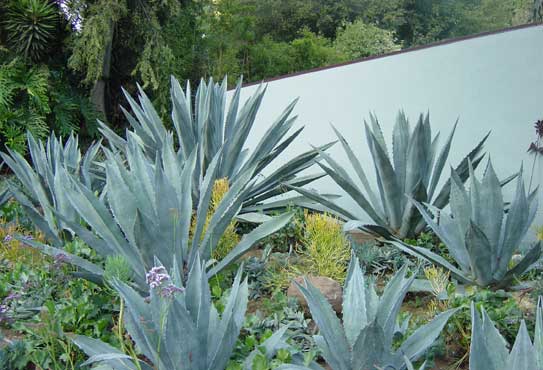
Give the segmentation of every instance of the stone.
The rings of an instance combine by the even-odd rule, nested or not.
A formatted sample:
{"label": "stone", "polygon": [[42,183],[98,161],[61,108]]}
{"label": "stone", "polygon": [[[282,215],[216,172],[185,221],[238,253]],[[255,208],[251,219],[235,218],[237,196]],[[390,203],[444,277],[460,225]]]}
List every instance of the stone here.
{"label": "stone", "polygon": [[[341,313],[342,309],[342,301],[343,293],[341,285],[336,281],[330,278],[322,276],[308,276],[307,280],[321,292],[331,305],[335,312]],[[297,277],[291,282],[287,291],[287,296],[296,298],[305,311],[308,307],[308,305],[303,295],[295,284],[295,281],[304,287],[304,278],[301,276]]]}

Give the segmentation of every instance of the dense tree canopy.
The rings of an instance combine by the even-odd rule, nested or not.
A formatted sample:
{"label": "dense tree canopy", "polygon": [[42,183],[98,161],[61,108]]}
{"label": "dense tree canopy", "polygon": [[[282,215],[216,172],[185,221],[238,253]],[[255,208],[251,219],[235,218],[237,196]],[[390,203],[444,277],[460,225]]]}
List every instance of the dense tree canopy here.
{"label": "dense tree canopy", "polygon": [[25,150],[21,140],[27,128],[39,135],[52,129],[62,134],[73,129],[92,139],[95,118],[100,116],[119,129],[125,126],[119,107],[124,102],[121,87],[132,93],[138,82],[154,100],[167,121],[170,75],[195,83],[202,77],[222,78],[226,74],[232,84],[242,75],[245,81],[256,81],[269,77],[298,71],[459,36],[492,30],[541,19],[541,0],[241,0],[173,0],[151,1],[127,0],[9,0],[0,5],[0,126],[0,138],[4,144]]}

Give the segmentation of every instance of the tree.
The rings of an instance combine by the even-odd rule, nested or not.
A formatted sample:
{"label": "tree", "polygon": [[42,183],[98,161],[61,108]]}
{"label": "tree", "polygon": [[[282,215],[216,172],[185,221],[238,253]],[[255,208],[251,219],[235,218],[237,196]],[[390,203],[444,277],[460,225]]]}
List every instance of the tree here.
{"label": "tree", "polygon": [[334,45],[337,51],[342,54],[347,60],[351,60],[372,55],[382,54],[401,49],[401,44],[397,43],[394,37],[393,32],[379,28],[373,25],[364,23],[361,19],[352,23],[348,23],[338,31]]}

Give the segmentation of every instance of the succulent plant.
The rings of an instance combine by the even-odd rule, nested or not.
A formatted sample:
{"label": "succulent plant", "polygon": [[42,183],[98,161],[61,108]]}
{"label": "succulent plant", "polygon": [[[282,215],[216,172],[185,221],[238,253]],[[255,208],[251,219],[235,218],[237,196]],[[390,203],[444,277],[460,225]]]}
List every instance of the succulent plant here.
{"label": "succulent plant", "polygon": [[8,149],[8,153],[0,153],[3,159],[17,177],[18,181],[8,181],[8,187],[10,192],[21,205],[31,220],[57,248],[62,245],[62,232],[66,227],[66,223],[58,218],[56,214],[62,215],[64,219],[76,222],[79,218],[67,198],[65,188],[70,186],[69,177],[75,177],[84,186],[92,191],[101,187],[101,170],[95,161],[101,143],[93,144],[83,156],[80,152],[77,136],[70,135],[65,143],[54,135],[50,136],[45,145],[40,141],[35,140],[32,134],[28,131],[27,136],[29,150],[32,161],[32,165],[18,152]]}
{"label": "succulent plant", "polygon": [[225,368],[235,346],[236,341],[243,323],[247,304],[248,290],[247,281],[241,281],[241,271],[236,276],[226,305],[221,316],[213,306],[204,264],[198,258],[189,273],[184,288],[181,279],[181,272],[174,268],[170,277],[163,267],[157,266],[147,274],[150,285],[148,298],[143,297],[126,284],[116,281],[111,282],[125,303],[126,309],[123,315],[127,332],[141,352],[150,363],[138,360],[101,341],[83,336],[74,336],[73,341],[90,357],[85,364],[104,363],[115,369],[167,369],[172,370],[207,369],[212,370]]}
{"label": "succulent plant", "polygon": [[[244,209],[259,204],[265,200],[288,191],[284,185],[303,186],[323,176],[323,174],[296,176],[302,171],[310,167],[315,163],[319,150],[325,150],[330,144],[306,152],[295,157],[264,177],[258,175],[296,139],[302,128],[288,134],[297,117],[291,117],[296,101],[292,102],[271,125],[252,151],[245,147],[266,89],[261,85],[240,109],[241,79],[227,108],[227,88],[226,77],[220,85],[211,79],[206,83],[202,80],[196,92],[194,102],[189,82],[184,92],[178,81],[172,77],[171,82],[172,119],[174,128],[174,133],[167,129],[149,99],[140,87],[139,92],[139,104],[125,91],[126,96],[133,114],[122,109],[132,129],[127,135],[136,136],[141,140],[147,156],[152,159],[166,146],[170,145],[172,136],[176,137],[175,155],[186,160],[192,153],[196,153],[195,170],[193,174],[195,203],[199,199],[198,187],[204,180],[214,158],[220,153],[220,158],[216,164],[217,178],[228,178],[231,183],[248,171],[252,172],[252,178],[263,177],[257,181],[251,183],[250,190],[244,194],[243,205]],[[112,147],[122,152],[126,150],[127,140],[119,136],[101,122],[101,131]]]}
{"label": "succulent plant", "polygon": [[[390,243],[409,253],[425,259],[450,271],[452,275],[462,283],[501,288],[506,288],[532,266],[541,257],[541,245],[538,241],[515,266],[511,268],[512,256],[519,251],[519,247],[535,217],[537,206],[537,189],[528,195],[526,193],[521,169],[518,177],[515,196],[505,216],[504,203],[500,183],[490,161],[489,161],[481,183],[475,176],[471,167],[469,192],[465,188],[456,171],[451,170],[450,212],[437,210],[426,204],[422,204],[415,200],[411,200],[428,224],[445,245],[451,256],[456,262],[456,267],[444,258],[425,248],[409,245],[396,238],[389,236]],[[436,221],[431,214],[431,209],[439,217]]]}
{"label": "succulent plant", "polygon": [[[126,156],[104,149],[107,158],[104,163],[106,181],[102,192],[97,194],[73,177],[67,177],[61,185],[62,193],[69,204],[85,224],[66,218],[62,212],[54,214],[74,233],[104,258],[120,255],[132,269],[134,282],[142,290],[145,286],[145,277],[143,273],[153,267],[155,257],[164,262],[168,270],[176,268],[180,271],[189,271],[198,255],[208,262],[224,231],[239,211],[245,194],[250,191],[251,171],[247,171],[236,179],[217,206],[211,218],[207,217],[213,185],[218,168],[220,153],[215,156],[199,190],[200,198],[195,211],[192,203],[193,173],[195,169],[196,151],[186,160],[179,160],[172,151],[168,151],[169,145],[163,147],[164,151],[157,154],[156,160],[150,160],[145,154],[137,139],[131,136],[127,140]],[[285,213],[262,224],[248,234],[222,259],[209,268],[208,275],[212,276],[236,260],[258,241],[279,229],[289,221],[293,214]],[[60,249],[41,244],[35,241],[21,239],[24,243],[53,256],[62,255],[71,263],[91,274],[85,277],[95,280],[100,280],[105,272],[102,267]],[[191,232],[191,220],[194,216],[196,220]]]}
{"label": "succulent plant", "polygon": [[536,320],[534,340],[532,343],[524,320],[522,321],[514,344],[510,352],[506,341],[495,327],[491,319],[483,308],[480,316],[476,309],[474,304],[471,305],[472,325],[469,370],[534,370],[543,369],[543,298],[539,296],[536,312]]}
{"label": "succulent plant", "polygon": [[[455,313],[456,309],[446,311],[440,314],[427,324],[419,328],[394,351],[393,346],[394,336],[398,327],[397,318],[403,300],[415,277],[406,278],[407,266],[403,267],[388,283],[381,297],[377,296],[373,283],[366,282],[357,259],[352,258],[343,298],[343,325],[335,314],[325,297],[306,280],[306,286],[297,285],[308,303],[312,316],[320,330],[320,335],[315,336],[315,340],[329,366],[334,370],[368,370],[378,368],[401,370],[408,366],[405,360],[413,361],[419,358],[433,343],[450,317]],[[285,365],[282,369],[302,369]]]}
{"label": "succulent plant", "polygon": [[[178,370],[221,370],[225,369],[231,356],[244,321],[248,298],[248,286],[247,279],[241,280],[241,267],[235,278],[224,308],[220,315],[213,305],[204,263],[197,257],[183,288],[181,272],[175,269],[169,274],[159,261],[146,275],[148,286],[149,296],[145,298],[126,284],[118,280],[114,280],[110,283],[118,292],[125,303],[124,322],[128,333],[148,362],[135,357],[134,353],[127,354],[99,340],[79,335],[73,336],[72,339],[90,358],[81,366],[93,364],[108,365],[107,369],[116,370],[136,369],[143,370],[159,369]],[[251,370],[253,358],[262,351],[267,358],[273,358],[279,349],[292,349],[286,341],[287,326],[283,326],[261,344],[261,349],[256,349],[249,354],[243,365],[243,369]],[[294,356],[293,363],[303,363],[301,356]]]}
{"label": "succulent plant", "polygon": [[[371,127],[365,122],[366,135],[369,149],[372,155],[377,181],[378,195],[370,184],[360,161],[346,140],[339,131],[333,128],[347,155],[355,172],[364,187],[359,187],[343,167],[336,162],[331,156],[321,152],[327,164],[318,163],[321,168],[340,186],[375,223],[400,238],[413,237],[423,231],[427,223],[422,219],[412,203],[408,201],[408,197],[427,203],[439,208],[445,207],[449,201],[450,180],[446,181],[439,191],[437,190],[449,153],[456,128],[456,124],[441,150],[438,152],[439,133],[432,138],[429,117],[421,115],[412,132],[404,112],[400,111],[393,132],[393,145],[392,160],[389,156],[386,144],[377,119],[374,115],[370,115]],[[320,203],[349,222],[347,229],[361,227],[364,216],[352,213],[337,203],[323,197],[315,192],[299,188],[295,188],[300,194]],[[488,133],[473,150],[458,165],[457,172],[461,180],[465,181],[468,176],[468,161],[471,160],[474,167],[478,165],[484,156],[483,149]]]}

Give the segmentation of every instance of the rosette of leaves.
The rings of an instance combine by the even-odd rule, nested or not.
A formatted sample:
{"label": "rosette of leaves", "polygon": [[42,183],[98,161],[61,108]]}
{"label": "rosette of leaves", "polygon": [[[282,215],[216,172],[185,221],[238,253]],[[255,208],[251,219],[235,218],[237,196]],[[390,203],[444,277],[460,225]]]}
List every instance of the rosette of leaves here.
{"label": "rosette of leaves", "polygon": [[[227,106],[227,78],[220,84],[210,79],[208,83],[201,81],[194,99],[188,81],[185,91],[173,76],[171,82],[172,119],[174,132],[168,130],[143,90],[139,88],[138,103],[125,91],[132,113],[122,108],[131,128],[126,135],[137,136],[143,144],[145,154],[152,159],[169,144],[170,136],[176,135],[175,155],[186,160],[192,153],[196,153],[195,168],[193,173],[194,191],[193,195],[197,203],[199,196],[198,189],[210,168],[213,158],[220,153],[220,159],[216,165],[217,178],[227,178],[231,183],[248,171],[255,181],[251,183],[250,191],[244,194],[243,204],[244,212],[268,199],[288,191],[284,185],[303,186],[323,176],[323,174],[298,176],[299,173],[315,164],[319,150],[326,150],[331,144],[305,152],[289,160],[265,176],[259,176],[298,136],[303,128],[290,132],[297,117],[291,117],[296,101],[287,106],[251,150],[246,147],[258,110],[263,99],[266,88],[262,86],[258,87],[254,94],[242,105],[240,101],[241,91],[241,79]],[[127,140],[114,133],[109,127],[101,123],[100,130],[111,146],[124,153],[127,147]]]}
{"label": "rosette of leaves", "polygon": [[[525,273],[541,256],[541,246],[540,241],[533,245],[519,262],[511,268],[513,255],[519,251],[519,247],[534,219],[538,205],[537,196],[537,189],[527,195],[521,169],[518,177],[515,195],[507,213],[504,212],[504,203],[501,186],[490,161],[489,161],[482,181],[477,180],[471,168],[469,192],[465,188],[456,170],[451,170],[450,205],[450,214],[446,211],[437,210],[426,204],[411,200],[431,228],[445,245],[457,265],[454,265],[441,256],[423,247],[409,245],[389,235],[389,242],[406,252],[427,260],[450,271],[453,277],[462,283],[485,287],[506,288],[516,279]],[[432,212],[438,216],[439,220],[432,218]]]}
{"label": "rosette of leaves", "polygon": [[[319,290],[306,281],[305,286],[297,285],[307,301],[312,315],[320,330],[320,334],[314,337],[328,365],[334,370],[362,370],[378,368],[405,369],[410,363],[405,360],[414,361],[424,354],[438,336],[450,317],[455,313],[456,309],[446,311],[436,316],[433,320],[419,328],[401,343],[397,349],[393,348],[394,337],[398,329],[397,320],[401,304],[415,277],[406,278],[407,269],[405,265],[388,283],[381,297],[377,295],[373,283],[365,280],[357,259],[352,259],[344,291],[342,324],[326,299]],[[283,370],[304,368],[286,365],[278,368]]]}
{"label": "rosette of leaves", "polygon": [[469,370],[507,370],[511,369],[520,370],[535,370],[543,368],[543,298],[539,296],[536,312],[536,319],[534,339],[533,343],[530,337],[524,319],[521,323],[515,342],[510,351],[506,341],[499,332],[486,312],[483,308],[480,316],[472,301],[471,309],[472,323]]}
{"label": "rosette of leaves", "polygon": [[63,230],[69,229],[66,221],[78,223],[79,219],[77,212],[68,199],[66,189],[72,186],[74,182],[70,179],[75,179],[91,191],[98,189],[102,186],[101,169],[96,160],[100,147],[100,143],[93,144],[83,156],[78,143],[78,136],[70,135],[65,143],[53,134],[48,139],[45,144],[37,139],[28,131],[27,136],[28,147],[31,159],[30,163],[19,152],[9,149],[0,155],[16,176],[18,181],[8,181],[8,188],[15,199],[19,202],[30,219],[45,235],[52,244],[58,247],[62,246]]}
{"label": "rosette of leaves", "polygon": [[53,40],[55,31],[59,21],[59,16],[56,8],[51,2],[44,0],[7,0],[6,19],[3,23],[9,45],[19,54],[36,61],[43,57],[47,50],[50,42]]}
{"label": "rosette of leaves", "polygon": [[[180,160],[170,146],[166,144],[153,161],[146,156],[139,140],[134,136],[128,136],[126,155],[104,149],[106,160],[102,163],[105,173],[105,184],[101,193],[94,192],[73,176],[67,176],[61,184],[64,197],[84,223],[77,222],[64,216],[61,211],[53,213],[77,236],[104,258],[121,255],[132,269],[134,284],[143,290],[145,286],[144,271],[148,271],[154,264],[155,257],[164,262],[168,270],[175,268],[181,271],[189,271],[198,255],[203,259],[209,261],[223,234],[239,211],[245,195],[251,188],[252,171],[245,171],[231,186],[215,209],[212,216],[208,216],[214,181],[217,176],[220,153],[215,156],[199,190],[199,202],[193,206],[193,175],[196,165],[196,151],[191,154],[187,160]],[[287,213],[264,222],[242,238],[223,258],[208,269],[208,277],[213,276],[235,261],[260,240],[281,228],[291,220],[292,214]],[[71,263],[85,270],[89,279],[101,280],[104,273],[103,268],[86,260],[70,254],[61,249],[25,240],[25,243],[53,256],[61,254]],[[191,229],[191,220],[195,216],[194,225]]]}
{"label": "rosette of leaves", "polygon": [[[126,284],[116,280],[111,283],[125,303],[126,308],[123,314],[126,329],[136,346],[147,361],[143,361],[132,352],[127,354],[99,340],[79,335],[73,337],[73,341],[90,357],[83,365],[98,364],[108,365],[112,370],[120,369],[147,370],[155,369],[184,370],[220,370],[225,369],[236,345],[237,338],[243,325],[248,298],[248,284],[246,278],[242,281],[240,268],[235,278],[224,308],[220,314],[213,304],[204,263],[197,257],[183,288],[181,272],[174,268],[170,276],[163,269],[159,280],[150,281],[149,297],[145,298]],[[243,365],[243,369],[251,370],[254,357],[263,355],[269,359],[273,358],[278,350],[291,347],[286,343],[286,325],[278,330],[258,348],[251,352]],[[294,362],[301,360],[297,357]]]}
{"label": "rosette of leaves", "polygon": [[[450,180],[445,181],[442,187],[438,189],[443,169],[447,161],[456,127],[456,123],[440,151],[438,148],[440,133],[432,137],[429,115],[420,115],[418,122],[412,131],[404,113],[400,111],[393,132],[393,142],[392,159],[390,156],[378,120],[374,115],[370,115],[371,127],[365,121],[366,138],[373,160],[377,182],[377,194],[369,182],[360,160],[346,140],[339,131],[333,128],[346,153],[353,168],[362,185],[358,185],[344,168],[325,152],[321,152],[327,164],[317,163],[357,204],[372,220],[376,224],[386,229],[390,233],[400,238],[412,238],[424,230],[427,225],[408,198],[413,198],[420,202],[431,203],[434,207],[443,208],[449,203]],[[341,217],[346,221],[350,221],[346,228],[361,228],[364,216],[350,212],[337,203],[320,195],[315,192],[299,188],[295,188],[299,193],[321,204]],[[484,157],[483,146],[488,136],[488,133],[479,143],[457,166],[458,177],[464,182],[468,177],[468,160],[476,167]]]}

